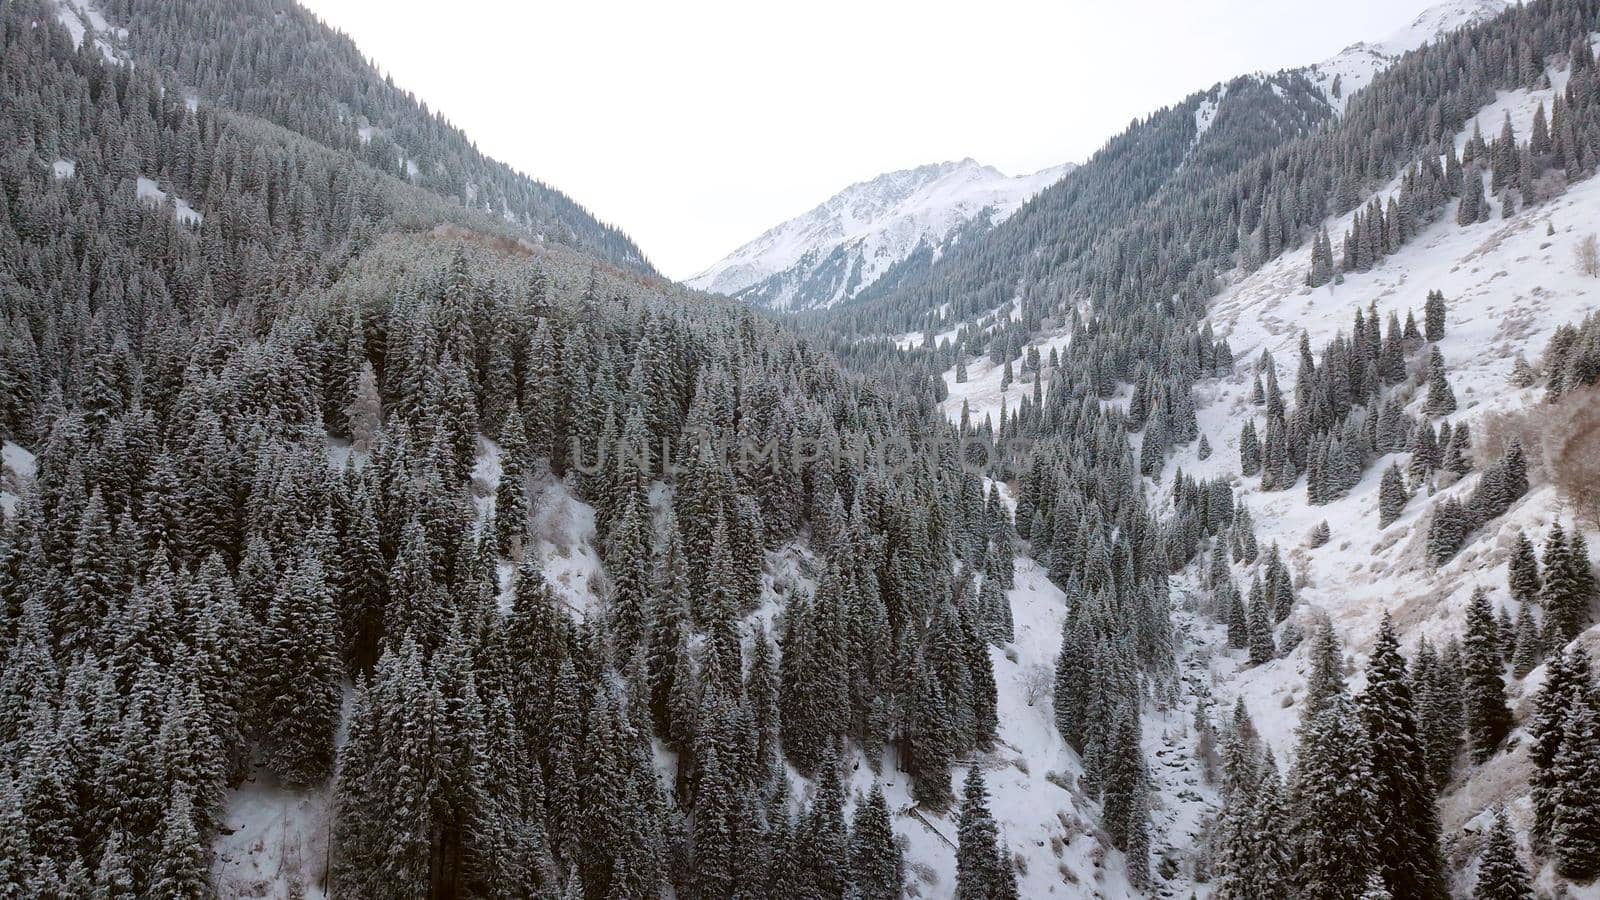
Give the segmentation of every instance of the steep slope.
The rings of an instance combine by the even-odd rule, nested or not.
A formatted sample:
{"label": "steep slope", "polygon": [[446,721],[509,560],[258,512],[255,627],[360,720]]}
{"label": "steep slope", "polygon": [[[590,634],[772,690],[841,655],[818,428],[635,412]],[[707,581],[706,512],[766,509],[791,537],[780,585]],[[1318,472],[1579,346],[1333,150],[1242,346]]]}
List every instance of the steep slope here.
{"label": "steep slope", "polygon": [[279,126],[498,221],[515,236],[564,244],[619,266],[654,275],[640,249],[617,228],[598,221],[572,198],[481,153],[465,134],[379,72],[348,37],[328,27],[293,0],[183,0],[59,0],[58,16],[79,42],[90,29],[106,58],[155,68],[194,105],[201,101]]}
{"label": "steep slope", "polygon": [[979,234],[1013,214],[1023,203],[1076,167],[1070,163],[1014,178],[967,159],[888,173],[848,187],[815,208],[773,228],[688,280],[690,287],[737,297],[753,305],[782,310],[825,308],[856,296],[896,265],[920,252],[936,260],[953,241]]}
{"label": "steep slope", "polygon": [[[1309,252],[1291,253],[1228,286],[1212,305],[1212,326],[1229,340],[1240,360],[1255,360],[1265,350],[1279,359],[1284,391],[1293,392],[1294,376],[1281,362],[1293,359],[1301,332],[1318,348],[1348,327],[1356,309],[1374,301],[1380,315],[1415,313],[1420,322],[1426,292],[1442,290],[1447,302],[1447,329],[1439,344],[1460,408],[1446,418],[1454,428],[1468,427],[1478,449],[1474,471],[1454,483],[1417,491],[1397,520],[1380,530],[1376,521],[1380,480],[1391,461],[1409,469],[1411,453],[1392,453],[1376,461],[1348,495],[1322,506],[1307,505],[1304,480],[1288,491],[1261,491],[1257,477],[1239,477],[1239,428],[1257,415],[1249,397],[1256,367],[1242,364],[1234,377],[1201,384],[1196,392],[1201,426],[1215,452],[1203,461],[1192,447],[1173,460],[1187,475],[1230,478],[1255,517],[1262,546],[1275,542],[1283,546],[1304,603],[1300,621],[1307,626],[1325,614],[1358,662],[1370,650],[1381,618],[1389,613],[1409,652],[1424,638],[1438,645],[1460,635],[1473,589],[1488,588],[1493,606],[1515,620],[1518,606],[1506,589],[1510,546],[1519,530],[1541,548],[1552,525],[1583,530],[1592,548],[1600,534],[1551,483],[1557,460],[1530,449],[1532,489],[1507,512],[1479,528],[1461,554],[1437,568],[1427,561],[1427,527],[1444,499],[1469,497],[1509,436],[1515,434],[1537,449],[1555,425],[1540,383],[1519,387],[1512,375],[1519,356],[1537,366],[1555,330],[1600,310],[1600,281],[1580,270],[1574,252],[1582,240],[1600,232],[1600,180],[1589,178],[1563,195],[1503,220],[1497,205],[1490,220],[1460,228],[1451,209],[1410,244],[1368,272],[1348,274],[1343,285],[1310,289],[1302,284]],[[1218,655],[1211,669],[1220,696],[1243,698],[1259,730],[1282,759],[1294,751],[1293,734],[1310,664],[1305,648],[1252,669],[1237,651]],[[1528,741],[1524,737],[1508,752],[1449,784],[1440,803],[1446,838],[1460,840],[1459,863],[1468,863],[1493,803],[1506,803],[1519,833],[1530,826]],[[1526,134],[1541,102],[1547,110],[1567,82],[1566,71],[1550,72],[1553,89],[1504,92],[1476,117],[1487,126],[1508,114],[1519,134]],[[1508,678],[1508,695],[1521,727],[1526,727],[1543,673],[1543,665],[1522,678]],[[1421,415],[1427,391],[1414,381],[1398,388],[1409,412]],[[1319,548],[1308,547],[1307,537],[1319,522],[1329,522],[1333,540]],[[1600,645],[1600,626],[1593,626],[1579,641],[1592,652]],[[1548,867],[1540,875],[1542,889],[1557,890],[1555,875]],[[1349,226],[1348,216],[1328,223],[1337,232]],[[1457,148],[1466,146],[1470,130],[1456,136]],[[1594,896],[1592,887],[1573,896]]]}
{"label": "steep slope", "polygon": [[1506,11],[1511,4],[1506,0],[1446,0],[1425,10],[1410,24],[1381,41],[1356,43],[1327,60],[1307,68],[1308,77],[1321,88],[1329,103],[1337,113],[1342,113],[1351,96],[1368,85],[1375,75],[1394,64],[1404,54],[1449,33],[1492,18]]}
{"label": "steep slope", "polygon": [[1320,65],[1270,74],[1246,75],[1191,95],[1136,122],[1094,154],[1075,175],[1041,192],[1036,201],[986,234],[947,253],[937,263],[900,278],[886,279],[823,324],[860,335],[952,330],[1021,297],[1026,303],[1021,319],[1030,327],[1068,303],[1067,296],[1102,290],[1109,280],[1128,277],[1125,246],[1147,249],[1153,239],[1176,244],[1158,263],[1189,272],[1192,290],[1204,291],[1207,274],[1200,259],[1237,242],[1227,233],[1254,229],[1255,223],[1238,221],[1240,204],[1259,204],[1260,179],[1250,165],[1276,165],[1268,155],[1345,113],[1353,94],[1395,63],[1404,51],[1483,21],[1510,7],[1496,0],[1450,0],[1423,13],[1411,26],[1374,45],[1361,44]]}

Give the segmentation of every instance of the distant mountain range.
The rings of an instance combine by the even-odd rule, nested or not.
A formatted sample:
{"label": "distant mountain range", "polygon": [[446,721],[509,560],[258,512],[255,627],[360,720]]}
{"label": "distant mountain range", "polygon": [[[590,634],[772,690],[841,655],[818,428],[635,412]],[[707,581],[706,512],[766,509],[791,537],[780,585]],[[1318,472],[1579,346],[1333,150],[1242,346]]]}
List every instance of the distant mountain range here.
{"label": "distant mountain range", "polygon": [[831,307],[860,293],[896,265],[921,251],[936,259],[947,247],[975,229],[981,232],[1004,220],[1030,198],[1076,168],[1072,162],[1015,178],[969,158],[888,173],[850,186],[813,209],[771,229],[687,281],[694,288],[738,297],[758,306],[791,311]]}
{"label": "distant mountain range", "polygon": [[[850,186],[808,212],[773,227],[686,281],[689,287],[735,297],[755,306],[790,312],[828,308],[855,298],[899,265],[902,276],[922,271],[958,242],[984,234],[1078,166],[1070,163],[1014,178],[969,158],[892,172]],[[1506,0],[1449,0],[1425,10],[1409,25],[1383,40],[1353,44],[1328,60],[1298,70],[1322,96],[1335,115],[1341,115],[1349,98],[1409,51],[1463,27],[1490,19],[1506,10]],[[1195,113],[1198,132],[1203,135],[1213,121],[1227,91],[1225,86],[1199,105]]]}

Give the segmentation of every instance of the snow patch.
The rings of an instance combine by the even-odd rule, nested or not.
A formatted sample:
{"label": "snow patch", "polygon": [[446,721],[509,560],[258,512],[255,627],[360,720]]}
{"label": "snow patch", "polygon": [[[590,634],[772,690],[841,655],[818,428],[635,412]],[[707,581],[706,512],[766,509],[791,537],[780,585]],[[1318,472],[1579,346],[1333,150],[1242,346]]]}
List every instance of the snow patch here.
{"label": "snow patch", "polygon": [[[138,199],[159,207],[165,204],[168,194],[160,189],[154,180],[140,175],[136,182],[136,191]],[[174,219],[184,225],[197,226],[203,223],[203,214],[191,207],[184,198],[174,197]]]}
{"label": "snow patch", "polygon": [[232,792],[214,848],[213,881],[221,897],[252,897],[282,900],[297,898],[316,900],[325,897],[331,812],[330,790],[292,791],[272,783],[265,770],[258,770],[256,778]]}
{"label": "snow patch", "polygon": [[[1191,478],[1229,478],[1254,518],[1259,546],[1279,545],[1297,583],[1298,622],[1326,614],[1351,657],[1361,660],[1370,649],[1384,613],[1389,613],[1409,653],[1423,636],[1436,643],[1461,634],[1469,598],[1477,586],[1487,587],[1496,607],[1510,605],[1506,587],[1509,547],[1519,528],[1540,548],[1553,521],[1572,528],[1571,512],[1554,488],[1538,483],[1504,515],[1479,529],[1457,557],[1434,571],[1425,564],[1425,531],[1433,505],[1448,496],[1463,498],[1477,485],[1478,474],[1411,498],[1401,516],[1384,529],[1377,529],[1378,486],[1389,463],[1409,459],[1404,452],[1376,460],[1349,495],[1321,507],[1308,506],[1303,482],[1288,491],[1262,492],[1257,477],[1239,477],[1239,429],[1248,417],[1265,418],[1249,401],[1258,358],[1264,349],[1273,353],[1283,394],[1292,397],[1302,330],[1316,353],[1342,329],[1348,336],[1356,309],[1375,303],[1380,321],[1412,311],[1420,322],[1427,292],[1442,290],[1447,304],[1446,332],[1439,344],[1460,409],[1447,420],[1468,426],[1477,445],[1489,416],[1533,409],[1543,400],[1543,387],[1517,388],[1510,381],[1517,355],[1536,363],[1556,328],[1600,310],[1600,281],[1579,274],[1573,258],[1577,241],[1600,230],[1600,178],[1573,185],[1565,194],[1500,220],[1497,201],[1489,221],[1460,228],[1452,204],[1397,253],[1382,259],[1367,273],[1346,273],[1344,284],[1307,288],[1310,246],[1286,253],[1246,276],[1236,272],[1210,308],[1217,337],[1227,337],[1237,361],[1234,375],[1201,381],[1194,390],[1199,425],[1215,452],[1199,460],[1196,443],[1180,447],[1154,492],[1159,503],[1170,499],[1171,475],[1178,467]],[[1227,651],[1225,629],[1196,623],[1197,636],[1215,651],[1206,665],[1223,709],[1242,697],[1267,745],[1286,763],[1295,746],[1294,735],[1309,666],[1304,645],[1286,658],[1249,668],[1242,651]],[[1522,784],[1494,774],[1496,766],[1522,764],[1505,755],[1441,800],[1446,832],[1462,827],[1509,786]],[[1551,72],[1552,90],[1503,92],[1478,114],[1487,138],[1496,135],[1506,112],[1524,141],[1537,106],[1565,86],[1566,72]],[[1540,669],[1507,685],[1513,706],[1525,704],[1538,687]],[[1325,520],[1334,536],[1328,544],[1311,550],[1305,536]],[[1349,213],[1325,223],[1336,243],[1351,223]],[[1235,578],[1246,588],[1254,568],[1235,566]],[[1418,415],[1426,391],[1412,394],[1408,410]],[[1399,189],[1398,178],[1377,194],[1385,200]],[[1455,140],[1464,146],[1471,124]],[[1585,530],[1592,547],[1600,533]]]}
{"label": "snow patch", "polygon": [[[967,363],[967,382],[956,383],[956,367],[951,367],[943,375],[948,391],[948,397],[939,404],[940,411],[950,422],[959,424],[964,402],[968,408],[970,423],[980,426],[987,418],[998,428],[1002,406],[1009,416],[1015,414],[1024,396],[1032,397],[1032,374],[1023,375],[1020,356],[1012,361],[1014,381],[1003,390],[1004,363],[997,364],[987,355],[970,358]],[[1037,348],[1040,353],[1044,384],[1048,384],[1050,372],[1049,359],[1052,350],[1061,351],[1069,345],[1072,337],[1070,328],[1059,328],[1034,337],[1027,346]]]}
{"label": "snow patch", "polygon": [[1217,112],[1227,92],[1227,88],[1225,84],[1218,91],[1218,96],[1214,99],[1208,98],[1200,103],[1195,112],[1195,119],[1196,129],[1195,142],[1197,143],[1214,123]]}
{"label": "snow patch", "polygon": [[59,0],[56,7],[57,19],[70,33],[75,46],[80,46],[91,28],[95,34],[95,46],[109,63],[117,64],[126,61],[111,41],[127,41],[128,29],[111,26],[99,9],[87,0]]}
{"label": "snow patch", "polygon": [[7,516],[14,515],[21,496],[25,494],[28,486],[36,476],[37,470],[35,455],[15,443],[7,441],[0,445],[0,511]]}

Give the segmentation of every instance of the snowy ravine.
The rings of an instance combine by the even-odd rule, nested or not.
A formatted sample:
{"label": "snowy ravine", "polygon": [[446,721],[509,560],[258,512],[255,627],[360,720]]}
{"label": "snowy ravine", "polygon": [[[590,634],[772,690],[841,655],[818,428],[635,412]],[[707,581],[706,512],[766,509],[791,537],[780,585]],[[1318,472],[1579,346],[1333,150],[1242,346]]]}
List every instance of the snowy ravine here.
{"label": "snowy ravine", "polygon": [[992,167],[967,159],[888,173],[848,187],[811,210],[769,230],[685,282],[696,289],[735,296],[759,306],[782,310],[830,307],[860,293],[895,265],[922,249],[936,257],[970,225],[985,229],[1001,222],[1030,198],[1075,168],[1071,163],[1023,176],[1008,177]]}
{"label": "snowy ravine", "polygon": [[[1435,571],[1425,563],[1425,531],[1434,503],[1448,496],[1466,497],[1478,482],[1476,472],[1430,497],[1418,492],[1398,520],[1380,531],[1376,511],[1379,480],[1392,460],[1408,461],[1406,453],[1376,460],[1348,496],[1321,507],[1307,506],[1303,480],[1289,491],[1261,492],[1257,477],[1239,478],[1238,434],[1244,421],[1259,411],[1248,402],[1256,361],[1264,349],[1273,352],[1284,392],[1292,394],[1299,337],[1303,329],[1316,352],[1341,329],[1348,335],[1356,308],[1375,302],[1380,317],[1414,311],[1420,321],[1426,292],[1439,289],[1447,299],[1447,330],[1439,345],[1460,407],[1448,420],[1468,424],[1476,444],[1493,417],[1535,409],[1545,395],[1542,386],[1518,388],[1511,383],[1512,364],[1520,354],[1536,366],[1554,330],[1600,309],[1600,281],[1580,274],[1573,257],[1577,242],[1600,231],[1600,180],[1590,178],[1564,194],[1503,220],[1496,201],[1488,221],[1460,228],[1451,203],[1431,226],[1367,273],[1346,274],[1344,284],[1305,288],[1310,248],[1291,252],[1228,285],[1212,305],[1211,322],[1218,336],[1227,338],[1238,360],[1232,378],[1202,382],[1195,390],[1199,421],[1215,452],[1202,462],[1194,445],[1185,446],[1167,463],[1196,478],[1228,476],[1255,518],[1259,545],[1280,544],[1297,582],[1301,621],[1326,613],[1354,661],[1365,659],[1383,614],[1390,613],[1408,653],[1422,636],[1436,642],[1461,634],[1471,591],[1483,585],[1497,608],[1512,605],[1506,589],[1509,546],[1519,528],[1539,547],[1555,521],[1570,531],[1574,514],[1532,461],[1533,489],[1503,516],[1484,525],[1455,558]],[[1290,753],[1307,664],[1304,650],[1251,670],[1234,658],[1217,665],[1218,692],[1226,703],[1243,696],[1258,729],[1282,760]],[[1481,829],[1486,808],[1503,800],[1524,840],[1532,816],[1527,793],[1528,757],[1514,734],[1511,751],[1457,776],[1440,796],[1446,844]],[[1496,131],[1508,112],[1518,135],[1527,135],[1540,102],[1548,111],[1567,74],[1552,70],[1549,90],[1503,92],[1476,116],[1484,131]],[[1507,691],[1521,726],[1544,674],[1542,666],[1523,679],[1510,679]],[[1330,523],[1332,542],[1309,550],[1305,537],[1321,521]],[[1347,215],[1326,222],[1329,235],[1343,235],[1351,220]],[[1416,390],[1407,409],[1419,415],[1426,391]],[[1600,885],[1590,885],[1569,895],[1600,898]],[[1600,626],[1582,637],[1591,649],[1600,644]],[[1553,873],[1540,874],[1542,888],[1554,890]],[[1384,199],[1398,191],[1397,181],[1378,193]],[[1458,150],[1472,133],[1470,124],[1457,138]],[[1592,547],[1600,533],[1585,529]]]}
{"label": "snowy ravine", "polygon": [[[1423,636],[1436,643],[1461,634],[1472,589],[1486,586],[1496,607],[1512,605],[1505,589],[1510,542],[1520,528],[1540,548],[1553,522],[1570,531],[1575,524],[1571,508],[1531,462],[1533,488],[1504,515],[1481,528],[1455,558],[1435,571],[1425,561],[1425,531],[1433,505],[1448,496],[1467,496],[1479,480],[1476,471],[1432,496],[1419,491],[1396,522],[1381,530],[1377,527],[1377,490],[1384,468],[1397,459],[1404,469],[1410,454],[1395,454],[1373,461],[1351,493],[1325,506],[1307,505],[1304,478],[1288,491],[1262,492],[1257,477],[1239,476],[1239,429],[1253,415],[1262,426],[1261,411],[1249,402],[1256,362],[1264,349],[1274,354],[1283,395],[1292,398],[1300,334],[1306,332],[1316,353],[1373,301],[1381,318],[1413,311],[1420,322],[1427,291],[1442,290],[1447,302],[1447,330],[1439,345],[1460,407],[1448,421],[1468,424],[1477,444],[1492,417],[1538,409],[1544,387],[1516,388],[1509,377],[1519,354],[1536,367],[1555,328],[1600,310],[1600,280],[1580,274],[1573,256],[1578,241],[1600,232],[1600,178],[1573,185],[1566,193],[1503,220],[1496,200],[1487,222],[1460,227],[1452,204],[1397,253],[1335,285],[1307,289],[1309,244],[1247,274],[1231,273],[1211,306],[1210,322],[1218,338],[1227,338],[1237,360],[1231,377],[1203,380],[1194,388],[1199,424],[1214,451],[1203,461],[1194,441],[1169,456],[1160,480],[1147,482],[1159,512],[1167,514],[1174,471],[1199,479],[1226,477],[1254,517],[1259,545],[1279,544],[1295,578],[1299,603],[1293,621],[1305,625],[1327,615],[1352,663],[1352,688],[1384,614],[1390,614],[1408,654]],[[1174,627],[1183,640],[1183,678],[1191,690],[1208,692],[1219,720],[1242,697],[1258,729],[1285,769],[1295,750],[1294,731],[1309,665],[1304,645],[1284,658],[1251,668],[1244,652],[1228,650],[1225,629],[1191,612],[1201,589],[1197,572],[1174,581]],[[1470,893],[1476,837],[1492,804],[1505,801],[1524,846],[1532,815],[1527,789],[1528,763],[1523,726],[1545,671],[1542,665],[1523,679],[1508,679],[1508,695],[1519,724],[1507,751],[1480,768],[1463,765],[1439,798],[1447,852],[1464,874],[1454,886],[1458,894]],[[998,423],[1001,406],[1013,413],[1032,384],[1020,381],[1001,391],[1001,368],[982,356],[968,361],[968,379],[957,384],[954,366],[943,374],[950,395],[939,407],[948,420]],[[1539,103],[1547,112],[1567,73],[1552,70],[1548,90],[1503,92],[1476,117],[1485,133],[1495,133],[1508,112],[1519,137],[1528,134]],[[1146,710],[1146,757],[1160,786],[1152,863],[1159,868],[1163,839],[1184,846],[1185,836],[1164,824],[1160,807],[1183,808],[1184,787],[1160,779],[1168,761]],[[1071,333],[1059,328],[1032,339],[1043,357],[1067,344]],[[1313,550],[1306,537],[1323,520],[1329,523],[1333,540]],[[1560,885],[1571,897],[1600,898],[1600,885]],[[1350,225],[1350,214],[1324,223],[1336,242]],[[1426,390],[1410,389],[1408,411],[1419,416]],[[1600,647],[1600,626],[1590,627],[1581,640],[1593,652]],[[1541,889],[1552,893],[1559,885],[1548,867],[1537,876]],[[1255,566],[1234,566],[1235,580],[1247,587]],[[1578,522],[1593,549],[1600,533]],[[1386,200],[1399,189],[1398,179],[1376,194]],[[1457,138],[1458,151],[1471,134],[1471,124]],[[1126,384],[1111,402],[1126,402]]]}
{"label": "snowy ravine", "polygon": [[[971,765],[983,767],[994,815],[1016,869],[1022,897],[1142,897],[1128,881],[1123,856],[1112,849],[1097,825],[1100,805],[1080,789],[1081,761],[1055,729],[1051,692],[1066,598],[1026,552],[1016,558],[1015,586],[1009,594],[1016,640],[990,649],[998,693],[999,732],[993,748],[952,766],[952,782],[958,786]],[[283,788],[257,767],[251,779],[233,791],[216,845],[213,874],[223,897],[321,898],[330,855],[332,785],[302,791]],[[1204,687],[1205,659],[1185,653],[1180,659],[1181,702],[1169,708],[1147,707],[1142,724],[1153,783],[1152,889],[1162,896],[1188,897],[1191,851],[1204,818],[1216,808],[1215,791],[1203,784],[1193,752],[1194,704]],[[596,545],[593,510],[546,470],[533,476],[529,548],[540,562],[547,580],[575,618],[581,618],[607,589]],[[905,853],[908,897],[953,897],[958,804],[942,811],[919,808],[911,797],[911,778],[898,770],[893,749],[886,751],[876,771],[858,750],[847,774],[847,812],[878,783],[882,785]],[[814,588],[820,565],[802,541],[768,553],[761,604],[742,623],[747,640],[762,626],[774,635],[789,598]],[[500,472],[497,446],[484,439],[471,485],[482,521],[491,515]],[[658,482],[651,491],[651,504],[660,520],[671,506],[671,489]],[[328,450],[332,467],[366,461],[343,444]],[[666,791],[675,767],[671,753],[658,748],[658,768]],[[14,445],[7,445],[7,466],[25,471],[32,459]],[[796,803],[813,789],[809,780],[790,771]],[[502,561],[503,603],[509,608],[512,564]],[[1001,483],[1001,499],[1014,510],[1015,500]]]}

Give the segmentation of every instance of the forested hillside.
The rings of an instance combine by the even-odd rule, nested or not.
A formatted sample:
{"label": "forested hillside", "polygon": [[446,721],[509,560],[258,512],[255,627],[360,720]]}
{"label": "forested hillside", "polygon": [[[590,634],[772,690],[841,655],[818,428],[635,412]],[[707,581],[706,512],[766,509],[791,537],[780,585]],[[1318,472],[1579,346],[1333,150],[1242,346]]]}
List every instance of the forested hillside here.
{"label": "forested hillside", "polygon": [[1084,166],[997,226],[823,314],[784,321],[662,281],[630,242],[565,198],[477,154],[466,138],[374,73],[353,45],[288,3],[11,0],[0,17],[0,897],[1008,898],[1042,896],[1305,898],[1594,896],[1600,861],[1600,689],[1595,680],[1595,383],[1600,380],[1600,135],[1599,0],[1537,0],[1411,52],[1339,108],[1305,71],[1241,77],[1135,122]]}
{"label": "forested hillside", "polygon": [[482,154],[465,134],[380,73],[348,38],[327,28],[292,0],[254,0],[223,4],[198,0],[111,0],[95,5],[78,0],[63,4],[66,9],[89,8],[119,31],[112,55],[123,55],[137,67],[151,66],[193,106],[197,101],[269,122],[476,211],[502,220],[518,235],[560,243],[622,267],[654,273],[638,248],[617,228],[598,222],[571,198]]}
{"label": "forested hillside", "polygon": [[[337,150],[201,101],[191,107],[149,67],[120,65],[59,26],[47,5],[14,2],[3,11],[7,137],[3,223],[6,511],[0,596],[4,596],[0,885],[14,896],[178,896],[284,890],[381,897],[411,894],[645,896],[675,883],[703,894],[799,895],[798,885],[899,887],[900,859],[882,802],[861,804],[846,830],[840,741],[897,749],[897,765],[936,806],[952,801],[951,761],[994,738],[994,687],[984,646],[1004,625],[991,590],[1010,574],[1009,525],[993,490],[947,455],[891,468],[876,448],[949,434],[921,405],[885,394],[754,314],[494,232],[481,217]],[[232,805],[327,795],[331,815],[305,827],[332,837],[314,866],[240,884],[226,859]],[[593,523],[580,551],[606,558],[576,600],[545,576],[536,531],[552,491]],[[815,585],[767,631],[758,624],[768,554],[800,538],[819,559]],[[789,451],[805,441],[836,449],[791,467],[713,452],[742,442]],[[803,774],[835,773],[796,804],[781,759]]]}
{"label": "forested hillside", "polygon": [[[1581,716],[1593,714],[1592,650],[1598,593],[1585,535],[1592,535],[1592,351],[1578,323],[1595,310],[1592,172],[1598,159],[1592,3],[1533,3],[1412,52],[1350,99],[1340,116],[1273,131],[1259,125],[1292,91],[1256,106],[1249,142],[1222,138],[1229,101],[1246,102],[1235,81],[1201,133],[1203,97],[1134,125],[1082,168],[985,238],[889,291],[813,323],[851,363],[934,399],[963,432],[1032,445],[1002,470],[1017,477],[1017,532],[1071,597],[1089,575],[1072,571],[1079,528],[1060,531],[1111,476],[1060,483],[1036,476],[1041,461],[1087,458],[1083,410],[1111,415],[1130,436],[1134,468],[1164,520],[1153,552],[1169,564],[1178,646],[1204,658],[1201,675],[1182,684],[1190,700],[1146,694],[1146,703],[1196,709],[1192,744],[1211,769],[1188,790],[1218,789],[1214,823],[1157,848],[1166,873],[1186,865],[1225,896],[1356,896],[1369,881],[1397,897],[1504,891],[1533,876],[1549,892],[1592,880],[1588,793],[1567,779],[1595,759]],[[1108,667],[1084,651],[1070,615],[1057,668],[1056,717],[1091,772],[1105,736],[1077,731],[1102,716],[1073,714],[1083,676]],[[1490,854],[1481,840],[1496,802],[1508,807],[1501,842]],[[1194,167],[1176,150],[1198,132],[1215,165]],[[1181,792],[1152,796],[1153,826],[1188,802]],[[1529,833],[1532,867],[1504,842]],[[1134,641],[1127,617],[1101,643]],[[1106,817],[1122,807],[1103,789]],[[1585,713],[1555,712],[1570,699]]]}

